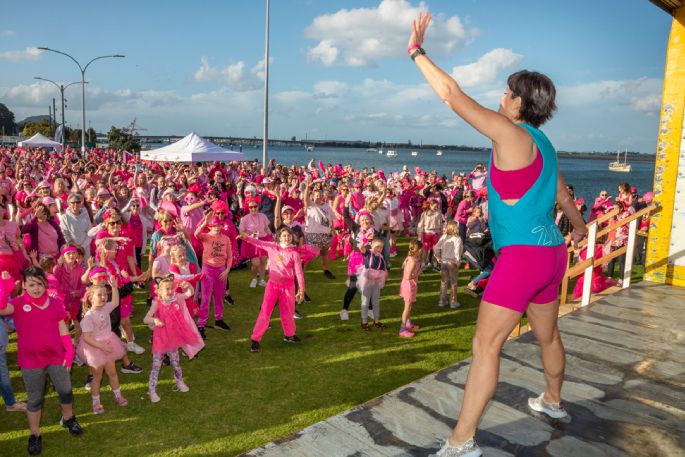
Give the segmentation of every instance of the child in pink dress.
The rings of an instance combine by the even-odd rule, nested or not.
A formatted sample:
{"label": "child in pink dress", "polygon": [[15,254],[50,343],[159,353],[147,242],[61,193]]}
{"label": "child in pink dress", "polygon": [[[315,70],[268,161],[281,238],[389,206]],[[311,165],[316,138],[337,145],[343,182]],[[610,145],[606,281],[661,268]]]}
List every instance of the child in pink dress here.
{"label": "child in pink dress", "polygon": [[78,317],[82,302],[81,301],[86,291],[86,287],[81,280],[81,276],[85,273],[86,268],[83,264],[79,262],[79,255],[77,247],[73,245],[68,245],[61,250],[60,263],[54,268],[54,275],[58,282],[64,300],[65,306],[71,320],[74,324],[78,335],[80,331]]}
{"label": "child in pink dress", "polygon": [[129,403],[122,395],[115,365],[115,361],[120,359],[127,353],[121,340],[111,329],[110,312],[119,305],[119,295],[116,277],[110,276],[110,283],[112,290],[112,301],[107,301],[108,295],[106,287],[102,285],[93,285],[88,288],[83,305],[83,317],[81,321],[82,335],[77,347],[77,355],[92,369],[93,379],[91,385],[92,409],[95,414],[104,414],[104,408],[100,400],[100,387],[103,376],[103,372],[107,374],[116,402],[120,406],[125,406]]}
{"label": "child in pink dress", "polygon": [[404,306],[399,335],[405,338],[412,338],[415,334],[410,330],[418,330],[419,326],[411,323],[410,318],[412,307],[416,299],[418,284],[418,278],[422,270],[421,265],[422,243],[417,239],[410,241],[408,254],[402,266],[403,270],[403,275],[400,286],[400,295],[404,301]]}
{"label": "child in pink dress", "polygon": [[[169,269],[169,273],[173,275],[175,279],[178,283],[185,281],[189,283],[195,288],[197,282],[204,278],[204,274],[197,271],[197,267],[192,263],[188,261],[186,249],[183,246],[177,245],[172,247],[169,255],[171,263]],[[192,318],[197,317],[199,310],[199,306],[196,300],[197,293],[186,300],[186,306]],[[178,288],[176,292],[181,292]]]}
{"label": "child in pink dress", "polygon": [[[268,255],[270,267],[269,277],[259,315],[251,336],[251,352],[259,352],[261,339],[268,328],[271,315],[277,300],[279,303],[279,311],[284,334],[284,342],[299,342],[300,340],[295,333],[294,311],[296,299],[299,303],[304,298],[305,286],[302,265],[318,255],[319,251],[317,247],[310,245],[294,246],[292,229],[284,226],[279,229],[277,235],[278,243],[260,240],[246,235],[241,235],[243,242],[251,244],[255,248],[263,249]],[[299,287],[296,295],[295,291],[295,279]]]}
{"label": "child in pink dress", "polygon": [[187,281],[179,285],[186,291],[177,294],[173,274],[159,280],[157,287],[157,296],[153,301],[150,309],[144,319],[144,323],[153,325],[153,341],[152,346],[153,360],[149,380],[149,394],[151,402],[155,403],[161,401],[156,389],[164,355],[168,355],[173,369],[176,386],[180,392],[188,392],[189,388],[183,380],[178,349],[182,348],[188,357],[192,358],[204,347],[204,343],[185,305],[186,300],[193,295],[193,288]]}

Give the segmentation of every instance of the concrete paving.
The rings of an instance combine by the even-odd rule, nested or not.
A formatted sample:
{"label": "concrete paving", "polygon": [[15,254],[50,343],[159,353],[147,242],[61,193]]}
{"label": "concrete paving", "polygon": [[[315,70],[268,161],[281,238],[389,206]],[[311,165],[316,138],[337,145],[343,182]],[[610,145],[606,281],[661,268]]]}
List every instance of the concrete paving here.
{"label": "concrete paving", "polygon": [[[572,418],[570,422],[551,419],[528,410],[527,400],[545,390],[538,346],[531,332],[505,343],[501,364],[500,380],[495,396],[487,408],[476,437],[486,456],[551,456],[556,457],[633,456],[685,456],[685,299],[685,289],[642,282],[560,318],[560,327],[567,354],[566,379],[562,394],[565,405]],[[466,360],[272,443],[243,455],[256,457],[297,456],[353,457],[426,456],[435,453],[454,426],[460,407],[470,360]]]}

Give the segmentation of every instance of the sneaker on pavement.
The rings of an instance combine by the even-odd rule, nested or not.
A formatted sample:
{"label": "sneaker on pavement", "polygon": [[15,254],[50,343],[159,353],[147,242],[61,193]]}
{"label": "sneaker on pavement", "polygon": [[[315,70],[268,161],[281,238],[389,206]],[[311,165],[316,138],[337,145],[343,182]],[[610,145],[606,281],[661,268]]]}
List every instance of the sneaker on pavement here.
{"label": "sneaker on pavement", "polygon": [[131,362],[127,365],[122,365],[121,370],[122,373],[129,374],[139,374],[143,372],[143,369],[132,362]]}
{"label": "sneaker on pavement", "polygon": [[126,343],[126,347],[127,351],[132,352],[133,352],[138,355],[144,354],[145,350],[145,349],[133,341]]}
{"label": "sneaker on pavement", "polygon": [[100,403],[96,403],[92,404],[92,410],[94,414],[99,415],[104,414],[105,410],[104,411],[104,406]]}
{"label": "sneaker on pavement", "polygon": [[74,415],[70,418],[65,420],[63,417],[60,420],[60,425],[65,428],[67,428],[72,435],[76,436],[81,435],[83,431]]}
{"label": "sneaker on pavement", "polygon": [[302,319],[303,317],[303,315],[296,309],[294,312],[294,319]]}
{"label": "sneaker on pavement", "polygon": [[399,333],[399,336],[405,338],[412,338],[416,335],[410,331],[406,329],[401,329]]}
{"label": "sneaker on pavement", "polygon": [[336,278],[332,273],[330,270],[324,270],[324,275],[327,279],[331,279],[332,280],[336,279]]}
{"label": "sneaker on pavement", "polygon": [[258,282],[256,278],[254,278],[250,281],[249,286],[251,288],[256,288]]}
{"label": "sneaker on pavement", "polygon": [[438,452],[433,456],[438,457],[478,457],[482,455],[482,451],[473,438],[470,439],[460,445],[450,445],[447,439],[444,444]]}
{"label": "sneaker on pavement", "polygon": [[128,400],[124,397],[121,395],[117,396],[115,396],[115,403],[119,406],[123,407],[128,406]]}
{"label": "sneaker on pavement", "polygon": [[93,378],[93,376],[88,374],[86,380],[84,384],[84,388],[85,390],[90,391]]}
{"label": "sneaker on pavement", "polygon": [[251,343],[251,352],[256,353],[260,351],[260,344],[258,341],[252,340]]}
{"label": "sneaker on pavement", "polygon": [[215,328],[223,330],[230,330],[230,327],[221,319],[217,320],[215,320]]}
{"label": "sneaker on pavement", "polygon": [[203,340],[206,340],[206,336],[205,329],[204,327],[198,327],[198,331],[201,336]]}
{"label": "sneaker on pavement", "polygon": [[266,287],[267,283],[265,280],[261,279],[258,281],[258,285],[261,287]]}
{"label": "sneaker on pavement", "polygon": [[29,455],[39,455],[42,451],[42,435],[30,435],[28,442],[28,451]]}
{"label": "sneaker on pavement", "polygon": [[349,320],[349,311],[346,309],[342,309],[340,312],[340,318],[342,321],[346,321]]}
{"label": "sneaker on pavement", "polygon": [[544,391],[539,397],[535,398],[529,398],[528,403],[529,407],[535,411],[548,415],[549,417],[559,419],[568,417],[568,413],[562,405],[561,403],[549,403],[544,400]]}
{"label": "sneaker on pavement", "polygon": [[283,341],[289,343],[297,343],[301,341],[301,340],[297,335],[294,335],[290,336],[284,336]]}
{"label": "sneaker on pavement", "polygon": [[160,401],[161,400],[159,396],[156,392],[157,391],[149,391],[148,394],[152,403],[156,403]]}
{"label": "sneaker on pavement", "polygon": [[184,393],[189,391],[190,390],[183,380],[177,380],[176,383],[176,385],[179,391]]}
{"label": "sneaker on pavement", "polygon": [[6,411],[9,412],[25,412],[27,407],[26,403],[22,402],[16,402],[10,406],[6,406]]}
{"label": "sneaker on pavement", "polygon": [[453,309],[461,308],[460,307],[461,305],[457,302],[450,304],[450,308]]}

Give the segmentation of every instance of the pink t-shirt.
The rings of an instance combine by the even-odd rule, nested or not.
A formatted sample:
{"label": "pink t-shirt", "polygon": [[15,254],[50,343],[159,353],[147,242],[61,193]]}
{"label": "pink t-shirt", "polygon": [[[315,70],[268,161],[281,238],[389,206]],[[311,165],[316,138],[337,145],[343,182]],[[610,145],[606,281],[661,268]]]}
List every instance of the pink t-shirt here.
{"label": "pink t-shirt", "polygon": [[[12,246],[18,247],[16,245],[19,233],[20,233],[18,225],[16,222],[6,221],[0,228],[0,255],[13,255],[14,253]],[[13,245],[10,245],[5,241],[7,240]]]}
{"label": "pink t-shirt", "polygon": [[48,254],[54,256],[58,254],[59,247],[58,244],[58,235],[53,226],[46,222],[44,223],[37,223],[38,229],[38,234],[39,254]]}
{"label": "pink t-shirt", "polygon": [[[135,274],[135,272],[129,271],[128,256],[134,257],[134,246],[129,234],[123,232],[118,236],[130,238],[126,241],[117,241],[117,252],[115,260],[119,267],[131,274]],[[107,230],[99,232],[96,236],[96,240],[112,237]]]}
{"label": "pink t-shirt", "polygon": [[[13,318],[17,332],[17,362],[21,369],[30,369],[43,368],[49,365],[62,365],[65,354],[59,333],[59,323],[68,317],[63,303],[57,299],[45,296],[35,300],[26,294],[13,298],[10,302],[14,308]],[[44,310],[35,305],[42,305],[48,303]]]}
{"label": "pink t-shirt", "polygon": [[268,235],[267,229],[269,224],[269,221],[265,214],[259,213],[254,214],[248,214],[240,219],[239,228],[239,232],[246,232],[250,234],[257,233],[257,236],[261,238]]}
{"label": "pink t-shirt", "polygon": [[203,243],[203,263],[213,267],[226,267],[228,258],[232,254],[231,247],[231,242],[230,238],[223,234],[221,234],[214,236],[207,233],[201,233],[197,239]]}
{"label": "pink t-shirt", "polygon": [[97,340],[105,339],[111,332],[110,312],[116,308],[116,305],[112,302],[107,302],[101,309],[90,308],[83,317],[80,323],[82,332],[91,333],[91,336]]}

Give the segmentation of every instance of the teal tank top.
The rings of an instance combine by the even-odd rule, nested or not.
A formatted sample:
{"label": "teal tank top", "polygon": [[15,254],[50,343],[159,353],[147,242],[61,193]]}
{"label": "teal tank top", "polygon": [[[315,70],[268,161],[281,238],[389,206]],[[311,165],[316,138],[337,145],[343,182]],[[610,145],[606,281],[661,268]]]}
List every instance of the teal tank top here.
{"label": "teal tank top", "polygon": [[[564,240],[555,223],[554,214],[554,206],[556,198],[558,168],[556,151],[546,135],[538,129],[526,124],[519,124],[528,131],[538,148],[542,156],[543,164],[542,170],[537,180],[515,205],[505,204],[488,179],[488,209],[490,214],[489,225],[495,251],[510,245],[557,246],[563,244]],[[491,152],[490,165],[491,171],[493,158]]]}

